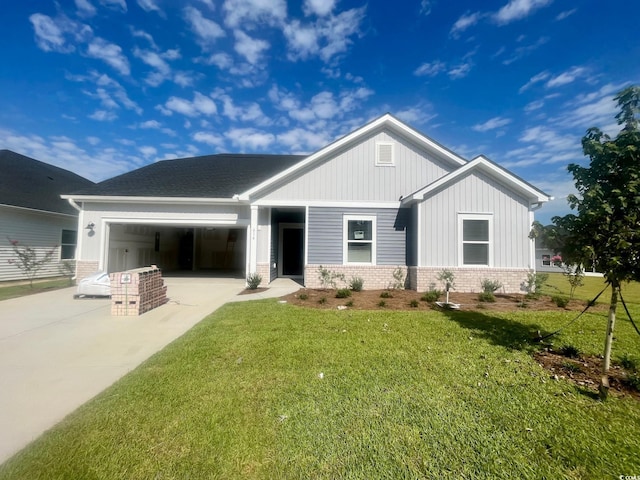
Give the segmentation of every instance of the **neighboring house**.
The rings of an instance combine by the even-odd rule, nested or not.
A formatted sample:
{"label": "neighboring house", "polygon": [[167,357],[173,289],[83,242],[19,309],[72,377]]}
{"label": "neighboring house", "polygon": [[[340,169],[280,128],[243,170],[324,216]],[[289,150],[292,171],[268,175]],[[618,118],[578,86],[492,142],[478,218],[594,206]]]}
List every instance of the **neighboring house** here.
{"label": "neighboring house", "polygon": [[454,270],[458,291],[479,291],[482,278],[501,280],[506,292],[516,292],[535,265],[535,245],[528,237],[535,211],[549,196],[481,155],[469,162],[393,117],[388,113],[309,156],[261,155],[215,155],[158,162],[63,197],[81,209],[78,225],[96,224],[93,237],[84,232],[78,239],[78,278],[97,270],[116,271],[155,263],[165,270],[208,270],[237,269],[243,276],[257,271],[265,284],[278,277],[300,278],[306,287],[319,287],[319,267],[364,279],[366,288],[384,288],[393,282],[393,271],[400,267],[406,276],[406,287],[425,291],[443,268]]}
{"label": "neighboring house", "polygon": [[563,271],[561,264],[555,264],[552,262],[552,258],[557,255],[554,251],[548,248],[537,238],[535,242],[536,262],[536,271],[542,272],[557,273],[562,273]]}
{"label": "neighboring house", "polygon": [[38,277],[57,276],[61,274],[61,262],[65,260],[74,260],[78,225],[78,212],[66,201],[60,198],[61,194],[94,185],[94,183],[71,172],[7,150],[0,150],[0,281],[25,279],[24,273],[8,261],[14,258],[14,252],[9,240],[19,241],[19,245],[34,247],[40,259],[46,251],[56,247],[51,262],[39,272]]}

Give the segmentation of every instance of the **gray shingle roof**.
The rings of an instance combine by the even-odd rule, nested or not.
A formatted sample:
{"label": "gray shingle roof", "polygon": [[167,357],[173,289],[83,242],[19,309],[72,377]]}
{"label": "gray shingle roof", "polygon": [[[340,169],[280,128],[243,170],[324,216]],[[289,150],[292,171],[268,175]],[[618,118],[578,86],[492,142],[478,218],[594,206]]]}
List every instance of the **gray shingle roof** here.
{"label": "gray shingle roof", "polygon": [[232,154],[218,154],[196,157],[161,161],[101,182],[91,187],[72,192],[79,195],[114,196],[190,197],[201,198],[230,198],[235,194],[239,194],[257,185],[305,158],[298,155]]}
{"label": "gray shingle roof", "polygon": [[63,169],[8,150],[0,150],[0,204],[66,214],[77,215],[77,211],[65,200],[61,199],[59,195],[70,193],[76,190],[90,186],[94,183],[74,173]]}

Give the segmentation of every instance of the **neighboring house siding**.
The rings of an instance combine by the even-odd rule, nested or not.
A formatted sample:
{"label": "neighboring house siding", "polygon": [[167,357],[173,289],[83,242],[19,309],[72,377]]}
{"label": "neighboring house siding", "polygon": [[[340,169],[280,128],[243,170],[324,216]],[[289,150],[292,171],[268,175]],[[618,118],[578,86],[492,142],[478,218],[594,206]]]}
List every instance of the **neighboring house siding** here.
{"label": "neighboring house siding", "polygon": [[376,265],[406,265],[405,231],[397,225],[398,209],[334,208],[310,207],[308,225],[308,264],[343,264],[343,215],[376,215]]}
{"label": "neighboring house siding", "polygon": [[17,240],[19,244],[35,248],[38,253],[38,258],[43,258],[45,252],[56,246],[55,251],[51,261],[38,273],[37,278],[61,275],[60,266],[60,249],[62,229],[76,231],[78,225],[76,217],[58,214],[42,213],[27,209],[0,206],[0,231],[2,235],[0,239],[0,281],[21,280],[25,278],[24,273],[8,261],[15,258],[13,250],[8,239]]}
{"label": "neighboring house siding", "polygon": [[472,172],[451,185],[428,196],[421,206],[421,251],[420,266],[459,266],[458,213],[493,213],[493,267],[508,268],[530,268],[530,243],[528,236],[531,227],[529,223],[529,206],[526,200],[516,195],[501,184],[481,172]]}
{"label": "neighboring house siding", "polygon": [[[414,192],[454,169],[451,165],[409,142],[404,138],[389,132],[381,131],[346,150],[336,154],[293,179],[289,179],[286,184],[274,187],[270,192],[260,195],[260,201],[351,201],[396,202],[400,197]],[[393,142],[395,150],[395,166],[375,166],[376,142]]]}

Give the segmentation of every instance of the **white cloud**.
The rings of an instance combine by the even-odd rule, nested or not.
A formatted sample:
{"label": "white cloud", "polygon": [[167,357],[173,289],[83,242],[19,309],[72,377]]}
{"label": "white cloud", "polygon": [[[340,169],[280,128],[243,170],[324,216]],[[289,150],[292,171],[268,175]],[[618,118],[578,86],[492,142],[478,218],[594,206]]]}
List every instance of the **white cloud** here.
{"label": "white cloud", "polygon": [[502,62],[505,65],[509,65],[514,62],[530,54],[545,44],[549,41],[549,37],[540,37],[537,41],[532,44],[519,47],[515,49],[513,54]]}
{"label": "white cloud", "polygon": [[127,12],[127,5],[125,0],[100,0],[101,4],[111,8],[115,8],[119,9],[123,12]]}
{"label": "white cloud", "polygon": [[330,143],[331,139],[327,137],[326,132],[316,132],[298,127],[277,135],[277,142],[285,146],[290,150],[298,152],[307,152],[319,150],[321,148]]}
{"label": "white cloud", "polygon": [[172,80],[177,84],[183,87],[188,87],[193,85],[197,79],[197,75],[192,72],[188,72],[180,71],[181,72],[176,72]]}
{"label": "white cloud", "polygon": [[457,79],[462,78],[467,76],[471,70],[473,66],[473,62],[467,61],[469,62],[462,63],[452,68],[448,72],[448,74],[451,79]]}
{"label": "white cloud", "polygon": [[150,45],[153,49],[158,50],[158,47],[154,40],[152,36],[146,32],[142,30],[137,30],[133,28],[132,27],[131,32],[134,37],[143,38],[148,41]]}
{"label": "white cloud", "polygon": [[225,137],[229,139],[234,146],[239,148],[243,151],[252,150],[266,150],[275,140],[275,136],[271,133],[251,128],[234,128],[225,133]]}
{"label": "white cloud", "polygon": [[225,0],[223,7],[225,15],[225,24],[230,27],[235,28],[240,27],[247,28],[248,24],[263,23],[275,26],[283,23],[287,15],[287,6],[285,0]]}
{"label": "white cloud", "polygon": [[319,34],[318,30],[312,25],[303,26],[298,20],[295,20],[284,27],[283,32],[287,40],[289,49],[289,57],[291,60],[304,59],[319,52],[318,36]]}
{"label": "white cloud", "polygon": [[227,70],[233,65],[233,61],[231,56],[226,53],[216,53],[205,59],[200,59],[201,62],[209,65],[213,65],[217,66],[220,70]]}
{"label": "white cloud", "polygon": [[226,35],[224,31],[215,21],[205,18],[199,10],[194,7],[189,6],[183,10],[185,18],[189,25],[192,31],[196,36],[198,42],[204,49],[209,48],[220,38],[224,37]]}
{"label": "white cloud", "polygon": [[511,123],[512,121],[511,119],[500,117],[494,117],[483,123],[472,126],[472,130],[479,132],[484,132],[497,129],[505,126]]}
{"label": "white cloud", "polygon": [[433,0],[421,0],[420,5],[420,13],[425,16],[430,14],[431,13]]}
{"label": "white cloud", "polygon": [[541,109],[544,105],[544,101],[540,100],[536,100],[531,102],[524,107],[524,112],[528,113]]}
{"label": "white cloud", "polygon": [[222,102],[223,106],[223,115],[234,121],[249,122],[256,125],[265,126],[272,124],[272,122],[263,112],[259,104],[255,102],[251,102],[245,105],[239,106],[235,105],[232,98],[228,95],[224,93],[218,93],[212,96]]}
{"label": "white cloud", "polygon": [[100,74],[96,71],[92,71],[86,76],[66,76],[70,80],[80,82],[92,82],[99,86],[95,93],[84,90],[83,92],[92,98],[100,100],[103,107],[111,109],[119,108],[121,106],[134,111],[138,114],[142,114],[142,109],[137,103],[130,99],[124,87],[119,83],[105,74]]}
{"label": "white cloud", "polygon": [[572,68],[552,78],[547,81],[545,86],[548,88],[552,88],[562,86],[567,84],[572,83],[577,79],[582,76],[587,72],[586,68],[582,67],[572,67]]}
{"label": "white cloud", "polygon": [[325,45],[320,50],[320,56],[323,61],[328,62],[336,55],[345,52],[352,43],[351,37],[360,33],[360,25],[364,19],[365,11],[365,7],[361,7],[348,10],[334,16],[330,16],[325,19],[321,19],[319,25],[320,35],[324,40]]}
{"label": "white cloud", "polygon": [[156,69],[161,73],[168,75],[170,71],[170,68],[166,61],[161,57],[161,55],[155,52],[147,50],[142,50],[138,48],[134,48],[133,55],[141,60],[146,64]]}
{"label": "white cloud", "polygon": [[99,138],[94,136],[89,136],[85,138],[90,145],[94,146],[98,145],[101,142]]}
{"label": "white cloud", "polygon": [[553,0],[510,0],[508,4],[504,6],[493,15],[493,19],[501,26],[526,17],[538,9],[546,6],[550,4]]}
{"label": "white cloud", "polygon": [[142,146],[137,149],[143,154],[144,158],[148,158],[151,156],[157,155],[157,150],[155,147],[151,146]]}
{"label": "white cloud", "polygon": [[164,12],[160,9],[156,3],[156,0],[137,0],[138,5],[144,10],[147,12],[153,11],[157,12],[162,15],[164,15]]}
{"label": "white cloud", "polygon": [[314,14],[318,16],[325,16],[331,13],[335,6],[336,0],[305,0],[304,4],[303,9],[306,15],[310,15]]}
{"label": "white cloud", "polygon": [[413,72],[417,76],[424,76],[433,77],[446,70],[446,64],[441,61],[437,60],[436,61],[424,63]]}
{"label": "white cloud", "polygon": [[519,89],[519,93],[522,93],[537,83],[543,82],[544,81],[550,77],[550,73],[546,71],[543,71],[530,78],[528,82]]}
{"label": "white cloud", "polygon": [[90,57],[100,59],[124,75],[128,76],[130,73],[130,68],[128,59],[123,55],[121,46],[108,42],[100,37],[95,37],[89,44],[87,48],[87,55]]}
{"label": "white cloud", "polygon": [[78,11],[78,15],[85,17],[90,17],[95,15],[97,11],[95,7],[87,0],[75,0],[75,4]]}
{"label": "white cloud", "polygon": [[214,101],[209,97],[195,91],[193,101],[173,96],[168,99],[163,108],[161,105],[159,110],[166,115],[171,115],[172,112],[177,112],[189,117],[196,117],[202,115],[213,115],[217,113],[217,108]]}
{"label": "white cloud", "polygon": [[234,48],[236,52],[245,58],[249,64],[254,65],[259,61],[262,55],[263,51],[269,48],[269,43],[263,40],[253,38],[240,30],[234,30],[234,35],[236,40]]}
{"label": "white cloud", "polygon": [[216,147],[221,149],[224,148],[224,142],[225,144],[224,138],[218,135],[207,132],[198,131],[192,135],[193,140],[202,143]]}
{"label": "white cloud", "polygon": [[471,13],[467,12],[463,15],[455,22],[450,31],[450,35],[456,37],[465,30],[474,25],[481,19],[485,16],[479,12]]}
{"label": "white cloud", "polygon": [[558,21],[559,21],[563,20],[574,14],[577,10],[577,8],[575,8],[570,10],[564,11],[562,12],[557,15],[555,20]]}
{"label": "white cloud", "polygon": [[92,35],[92,29],[87,25],[81,24],[71,20],[64,15],[60,15],[54,18],[36,12],[29,17],[34,29],[36,43],[40,49],[47,52],[52,51],[62,53],[68,53],[75,50],[75,46],[72,42],[79,42],[84,41]]}
{"label": "white cloud", "polygon": [[94,120],[101,121],[111,121],[116,119],[117,115],[111,110],[107,111],[108,110],[97,110],[90,115],[88,117]]}
{"label": "white cloud", "polygon": [[422,125],[427,123],[438,116],[436,114],[432,113],[433,109],[432,105],[422,102],[416,105],[399,110],[395,114],[398,118],[407,123],[413,125]]}

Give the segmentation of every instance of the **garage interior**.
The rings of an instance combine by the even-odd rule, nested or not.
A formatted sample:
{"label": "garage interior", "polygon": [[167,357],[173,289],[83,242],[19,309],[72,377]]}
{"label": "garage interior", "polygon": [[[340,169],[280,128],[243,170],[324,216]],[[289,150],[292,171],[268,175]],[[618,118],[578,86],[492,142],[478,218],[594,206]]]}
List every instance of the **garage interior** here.
{"label": "garage interior", "polygon": [[156,264],[165,274],[174,275],[222,276],[233,278],[245,278],[247,237],[246,228],[234,228],[214,226],[177,226],[134,224],[115,224],[110,224],[108,256],[108,273],[115,272]]}

